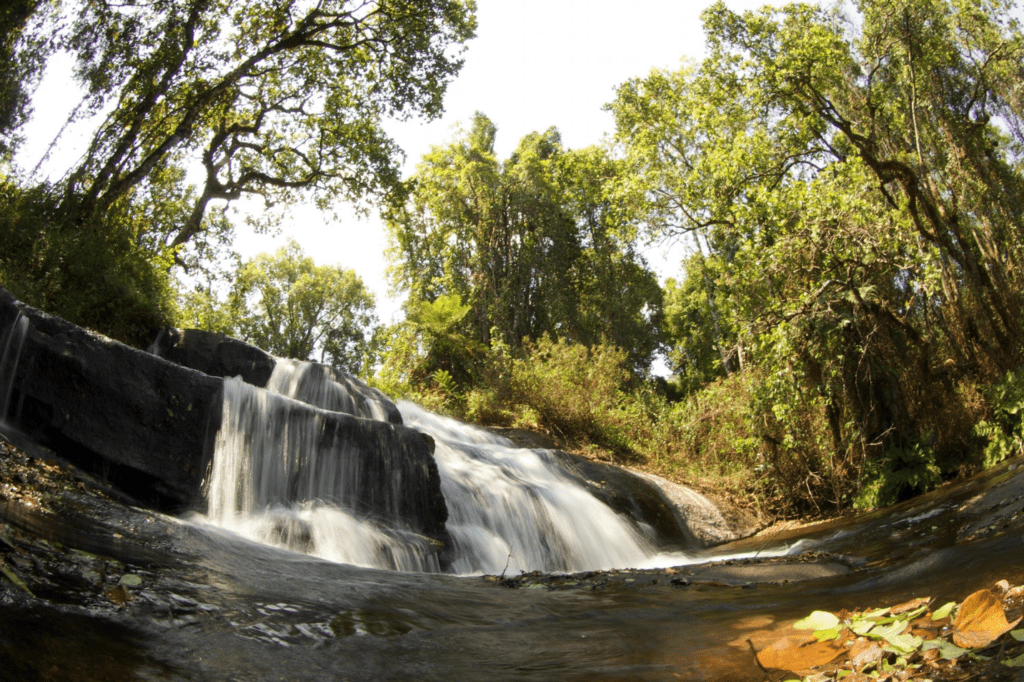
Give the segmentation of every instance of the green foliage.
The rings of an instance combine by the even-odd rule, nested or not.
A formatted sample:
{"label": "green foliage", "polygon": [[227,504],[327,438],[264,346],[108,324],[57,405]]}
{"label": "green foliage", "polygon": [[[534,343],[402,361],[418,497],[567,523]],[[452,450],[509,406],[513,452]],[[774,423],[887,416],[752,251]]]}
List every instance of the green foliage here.
{"label": "green foliage", "polygon": [[709,281],[714,277],[705,258],[695,253],[684,261],[685,278],[681,283],[669,278],[665,285],[665,339],[669,364],[677,379],[680,388],[686,395],[718,378],[727,376],[729,367],[737,368],[739,362],[733,349],[738,349],[733,322],[719,314],[720,304],[715,305],[715,292]]}
{"label": "green foliage", "polygon": [[[262,197],[268,207],[292,203],[304,192],[325,209],[336,201],[379,197],[396,185],[398,148],[381,127],[384,117],[439,116],[447,83],[462,67],[460,46],[473,35],[475,6],[471,0],[393,0],[366,2],[335,0],[303,5],[277,0],[199,0],[126,4],[72,0],[63,20],[48,26],[57,44],[76,59],[74,76],[86,91],[86,98],[73,117],[105,112],[82,161],[66,177],[61,188],[74,222],[105,222],[109,209],[132,193],[175,199],[175,220],[151,226],[166,246],[177,247],[204,236],[212,228],[205,219],[208,205],[249,196]],[[194,185],[181,171],[191,159],[202,159],[202,178]],[[159,168],[171,171],[158,181]]]}
{"label": "green foliage", "polygon": [[931,448],[920,444],[913,444],[904,448],[891,448],[881,457],[871,462],[864,472],[860,492],[853,504],[856,509],[865,509],[888,506],[931,490],[941,482],[941,474],[935,463],[935,455]]}
{"label": "green foliage", "polygon": [[983,466],[991,467],[1008,458],[1024,454],[1024,378],[1020,371],[1007,373],[1002,380],[987,391],[991,406],[991,420],[986,419],[978,422],[974,429],[974,434],[988,440],[985,449]]}
{"label": "green foliage", "polygon": [[71,227],[49,189],[44,186],[23,189],[8,181],[0,185],[0,283],[20,299],[34,306],[133,345],[144,347],[150,343],[159,329],[170,324],[175,312],[175,283],[169,272],[173,255],[164,249],[152,250],[138,243],[135,237],[143,227],[144,217],[121,205],[103,226],[88,224]]}
{"label": "green foliage", "polygon": [[608,179],[618,175],[620,165],[601,150],[564,151],[556,129],[525,136],[508,160],[501,162],[494,156],[495,124],[478,112],[469,130],[461,132],[457,139],[426,154],[410,184],[409,200],[393,207],[386,218],[389,234],[392,284],[399,290],[408,292],[413,302],[434,300],[443,295],[457,296],[472,310],[464,325],[465,333],[485,345],[498,341],[518,349],[525,339],[537,340],[545,334],[593,345],[605,339],[627,350],[638,370],[648,366],[659,341],[661,288],[635,248],[636,223],[607,194]]}
{"label": "green foliage", "polygon": [[443,411],[451,411],[451,406],[444,407],[458,396],[458,389],[465,389],[474,384],[480,361],[485,352],[483,346],[463,333],[461,324],[471,307],[462,303],[458,295],[443,295],[432,301],[408,302],[406,321],[388,328],[380,337],[381,365],[374,377],[374,384],[388,394],[417,400],[430,408],[437,407]]}
{"label": "green foliage", "polygon": [[[978,5],[947,0],[884,2],[869,1],[827,8],[802,3],[736,14],[719,2],[704,11],[708,57],[674,72],[658,71],[623,83],[610,106],[628,172],[622,181],[626,196],[639,196],[648,234],[688,239],[694,248],[683,282],[669,284],[667,311],[669,354],[682,389],[693,391],[720,374],[747,364],[765,382],[751,393],[751,406],[769,477],[813,510],[847,506],[860,490],[882,502],[933,485],[939,464],[944,475],[969,468],[970,391],[1018,364],[1022,316],[1021,258],[1024,233],[1024,110],[1018,94],[1024,35],[1005,1]],[[909,445],[929,441],[927,452]]]}
{"label": "green foliage", "polygon": [[354,271],[334,266],[317,266],[311,257],[305,255],[297,243],[291,241],[273,255],[262,254],[241,265],[235,274],[231,290],[222,312],[215,312],[200,305],[196,307],[200,321],[206,320],[215,327],[223,324],[225,312],[233,335],[277,355],[302,360],[315,360],[353,374],[359,374],[367,363],[375,324],[374,297]]}

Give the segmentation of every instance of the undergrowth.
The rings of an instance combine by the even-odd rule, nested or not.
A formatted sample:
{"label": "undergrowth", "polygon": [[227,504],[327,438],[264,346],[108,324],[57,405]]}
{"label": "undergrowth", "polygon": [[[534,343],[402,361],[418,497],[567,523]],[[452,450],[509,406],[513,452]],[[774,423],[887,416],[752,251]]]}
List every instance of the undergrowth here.
{"label": "undergrowth", "polygon": [[753,368],[717,380],[680,397],[662,382],[638,378],[627,369],[627,354],[607,344],[590,347],[544,338],[515,353],[499,343],[475,362],[470,386],[460,385],[449,372],[438,368],[417,383],[377,385],[390,393],[420,402],[426,407],[480,425],[530,429],[548,434],[562,449],[646,471],[724,497],[765,520],[835,514],[849,509],[887,506],[932,489],[945,480],[973,472],[1021,452],[1024,441],[1024,373],[1009,373],[999,384],[983,390],[965,380],[949,383],[933,397],[922,423],[923,434],[880,452],[846,424],[837,429],[821,396],[792,388],[795,384],[776,380]]}

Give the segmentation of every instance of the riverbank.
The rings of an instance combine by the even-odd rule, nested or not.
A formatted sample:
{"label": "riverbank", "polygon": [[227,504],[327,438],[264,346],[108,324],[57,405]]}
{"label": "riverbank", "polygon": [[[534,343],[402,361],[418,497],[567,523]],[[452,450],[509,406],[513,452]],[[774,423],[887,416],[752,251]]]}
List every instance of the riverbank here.
{"label": "riverbank", "polygon": [[[60,461],[0,443],[0,561],[1,652],[23,679],[135,680],[143,678],[217,680],[246,679],[319,679],[332,675],[355,679],[594,679],[765,680],[745,640],[766,647],[795,621],[816,610],[857,612],[928,595],[936,604],[961,600],[1003,578],[1015,586],[1024,583],[1024,471],[1018,461],[887,510],[754,536],[703,552],[686,565],[646,570],[623,569],[570,575],[526,574],[473,577],[397,573],[344,566],[243,541],[227,534],[152,512],[111,495],[100,482]],[[996,679],[981,660],[964,659],[932,671],[934,679]],[[1020,604],[1005,604],[1008,619],[1014,619]],[[1004,642],[1003,658],[1014,652],[1016,644]],[[63,632],[57,648],[52,632]]]}

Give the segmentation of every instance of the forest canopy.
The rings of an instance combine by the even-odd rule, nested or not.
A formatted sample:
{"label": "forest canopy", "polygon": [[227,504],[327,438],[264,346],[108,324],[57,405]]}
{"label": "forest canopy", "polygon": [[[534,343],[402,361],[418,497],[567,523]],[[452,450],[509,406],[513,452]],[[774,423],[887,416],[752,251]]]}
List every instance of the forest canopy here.
{"label": "forest canopy", "polygon": [[[1024,451],[1021,269],[1024,265],[1024,43],[1017,5],[1009,0],[865,0],[829,5],[797,3],[738,13],[719,1],[702,13],[707,55],[676,70],[656,69],[620,84],[608,106],[615,128],[602,145],[569,150],[555,127],[525,135],[506,160],[494,152],[500,123],[480,114],[424,155],[411,178],[400,177],[401,152],[383,128],[387,118],[437,117],[476,25],[472,0],[156,1],[145,3],[15,0],[0,12],[0,281],[20,299],[141,346],[157,327],[187,321],[250,339],[285,354],[358,370],[381,387],[477,422],[542,429],[572,448],[687,480],[711,480],[773,513],[817,512],[890,503]],[[294,246],[244,262],[229,254],[234,225],[221,207],[246,195],[263,201],[254,227],[272,228],[279,208],[306,201],[328,211],[343,201],[380,212],[390,240],[391,284],[405,299],[406,320],[378,328],[370,296],[354,273],[316,264]],[[69,52],[84,99],[71,118],[101,117],[85,155],[59,180],[37,183],[10,163],[47,58]],[[677,276],[660,284],[643,254],[668,238],[689,244]],[[666,379],[650,373],[660,357],[670,372]]]}

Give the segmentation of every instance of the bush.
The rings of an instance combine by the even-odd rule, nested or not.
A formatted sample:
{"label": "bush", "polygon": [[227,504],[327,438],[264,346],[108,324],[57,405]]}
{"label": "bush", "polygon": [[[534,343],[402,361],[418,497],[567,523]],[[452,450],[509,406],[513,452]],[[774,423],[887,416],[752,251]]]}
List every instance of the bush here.
{"label": "bush", "polygon": [[33,306],[132,345],[144,347],[151,343],[158,329],[172,323],[175,312],[175,284],[169,271],[172,261],[171,254],[154,253],[137,242],[134,236],[142,232],[128,215],[113,218],[105,225],[72,225],[64,221],[55,198],[44,185],[24,190],[7,181],[0,186],[0,283],[19,299]]}
{"label": "bush", "polygon": [[1024,453],[1024,372],[1008,372],[1001,381],[990,388],[986,393],[991,405],[991,419],[979,421],[975,427],[974,433],[987,441],[984,452],[983,466],[988,467],[996,465],[1006,459]]}

